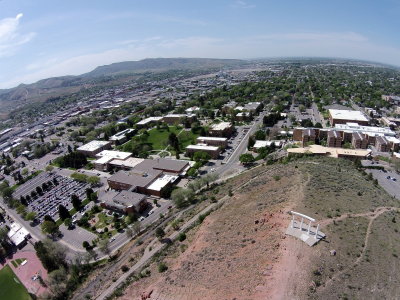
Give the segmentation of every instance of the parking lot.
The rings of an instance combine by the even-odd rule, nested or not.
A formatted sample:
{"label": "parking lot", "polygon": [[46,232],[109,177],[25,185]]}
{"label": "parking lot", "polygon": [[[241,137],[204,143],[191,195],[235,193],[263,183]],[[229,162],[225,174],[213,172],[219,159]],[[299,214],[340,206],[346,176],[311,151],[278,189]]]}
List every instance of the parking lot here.
{"label": "parking lot", "polygon": [[41,223],[45,215],[50,215],[53,219],[57,220],[59,218],[58,211],[58,207],[60,204],[65,206],[69,210],[73,208],[71,201],[71,195],[76,194],[82,201],[86,195],[86,190],[89,186],[87,183],[79,182],[67,177],[65,177],[58,175],[53,176],[57,182],[53,188],[47,191],[40,195],[29,203],[28,207],[29,211],[37,212],[37,218]]}
{"label": "parking lot", "polygon": [[396,172],[390,171],[385,172],[380,170],[370,169],[366,172],[372,173],[373,177],[378,180],[379,185],[383,187],[390,195],[395,197],[400,200],[400,176]]}
{"label": "parking lot", "polygon": [[84,241],[86,241],[90,243],[95,239],[97,238],[97,235],[85,229],[78,226],[76,226],[72,229],[67,229],[65,225],[63,223],[59,228],[62,234],[62,239],[60,240],[63,240],[76,249],[83,250],[85,250],[82,245]]}

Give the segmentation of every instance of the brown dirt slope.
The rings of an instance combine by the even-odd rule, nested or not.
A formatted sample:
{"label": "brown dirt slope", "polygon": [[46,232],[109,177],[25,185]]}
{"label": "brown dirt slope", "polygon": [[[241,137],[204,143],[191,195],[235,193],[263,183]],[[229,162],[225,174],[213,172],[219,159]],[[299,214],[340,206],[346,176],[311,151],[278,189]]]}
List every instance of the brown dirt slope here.
{"label": "brown dirt slope", "polygon": [[[250,184],[236,192],[232,198],[217,211],[206,218],[199,230],[189,237],[188,247],[179,257],[173,249],[164,260],[169,267],[168,271],[160,275],[155,267],[151,270],[153,276],[135,283],[128,288],[123,299],[130,299],[134,296],[138,297],[142,292],[154,290],[151,299],[265,299],[271,292],[275,274],[274,265],[280,259],[283,234],[282,228],[287,227],[288,215],[284,211],[287,207],[292,206],[302,194],[303,178],[293,167],[277,168],[270,168],[270,170],[259,177],[253,178]],[[255,176],[246,175],[248,180]],[[258,169],[254,174],[261,173]]]}
{"label": "brown dirt slope", "polygon": [[[149,266],[152,276],[138,280],[128,287],[121,299],[140,299],[140,294],[152,292],[150,299],[165,300],[228,299],[398,299],[400,294],[400,274],[397,270],[400,263],[400,226],[399,201],[391,197],[347,160],[318,158],[303,158],[284,165],[276,165],[257,168],[230,180],[215,193],[219,198],[227,194],[226,190],[235,188],[248,181],[247,185],[235,191],[222,207],[208,216],[202,224],[189,231],[185,241],[175,243]],[[326,240],[311,248],[301,241],[283,234],[290,221],[288,211],[293,209],[309,215],[317,219],[327,236]],[[159,273],[156,266],[161,261],[169,267],[165,273]],[[336,250],[336,256],[330,255],[330,250]]]}

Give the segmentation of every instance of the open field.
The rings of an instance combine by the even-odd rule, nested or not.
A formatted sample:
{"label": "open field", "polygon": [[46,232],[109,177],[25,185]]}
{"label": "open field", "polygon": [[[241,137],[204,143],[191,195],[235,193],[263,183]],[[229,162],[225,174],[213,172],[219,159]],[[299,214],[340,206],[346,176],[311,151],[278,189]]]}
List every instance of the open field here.
{"label": "open field", "polygon": [[0,299],[15,300],[30,300],[31,298],[29,295],[27,290],[19,280],[18,278],[9,266],[7,265],[0,270]]}

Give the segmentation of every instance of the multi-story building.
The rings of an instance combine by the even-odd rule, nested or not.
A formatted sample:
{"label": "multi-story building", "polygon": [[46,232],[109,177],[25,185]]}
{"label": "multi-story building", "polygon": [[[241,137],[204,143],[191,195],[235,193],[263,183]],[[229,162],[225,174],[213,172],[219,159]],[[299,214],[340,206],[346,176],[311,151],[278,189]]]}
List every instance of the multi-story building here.
{"label": "multi-story building", "polygon": [[330,147],[341,147],[343,139],[342,138],[342,137],[338,131],[334,131],[334,130],[328,132],[327,141],[327,146]]}
{"label": "multi-story building", "polygon": [[304,129],[302,132],[302,145],[304,146],[311,142],[311,143],[315,143],[316,139],[316,131],[313,129]]}
{"label": "multi-story building", "polygon": [[209,146],[215,146],[220,147],[223,149],[227,147],[228,143],[227,138],[221,137],[207,137],[201,136],[196,139],[198,145],[199,144],[205,144]]}
{"label": "multi-story building", "polygon": [[211,125],[210,132],[209,132],[211,136],[221,137],[225,137],[229,138],[232,135],[233,131],[233,127],[231,123],[229,122],[222,122],[220,123]]}
{"label": "multi-story building", "polygon": [[216,159],[218,158],[221,150],[220,151],[220,147],[214,146],[210,146],[203,144],[199,144],[195,145],[190,145],[186,147],[186,155],[190,157],[196,152],[204,152],[208,153],[211,157],[211,158]]}
{"label": "multi-story building", "polygon": [[383,136],[378,136],[377,138],[376,136],[376,141],[375,146],[377,150],[377,151],[382,152],[389,152],[390,150],[390,146],[388,140]]}
{"label": "multi-story building", "polygon": [[351,143],[353,148],[358,149],[366,149],[368,145],[368,139],[362,134],[358,132],[353,132],[352,134],[352,138]]}

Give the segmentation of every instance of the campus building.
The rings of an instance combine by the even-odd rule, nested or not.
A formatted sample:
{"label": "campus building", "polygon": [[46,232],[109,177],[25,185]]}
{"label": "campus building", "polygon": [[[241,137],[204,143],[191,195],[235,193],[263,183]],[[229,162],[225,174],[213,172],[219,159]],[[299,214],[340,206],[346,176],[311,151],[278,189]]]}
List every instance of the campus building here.
{"label": "campus building", "polygon": [[127,141],[133,134],[135,130],[130,128],[128,128],[110,137],[109,140],[110,141],[115,145],[119,145]]}
{"label": "campus building", "polygon": [[227,147],[228,143],[228,142],[227,138],[221,137],[207,137],[201,136],[196,139],[197,144],[205,144],[209,146],[215,146],[223,148],[223,149]]}
{"label": "campus building", "polygon": [[111,149],[111,142],[109,141],[104,141],[94,140],[78,148],[77,147],[77,151],[89,157],[95,157],[95,155],[101,152],[101,151]]}
{"label": "campus building", "polygon": [[150,117],[145,119],[144,119],[138,122],[136,125],[140,128],[151,126],[152,126],[162,121],[163,117]]}
{"label": "campus building", "polygon": [[27,240],[30,236],[30,234],[27,230],[27,229],[23,227],[19,224],[14,222],[10,225],[10,229],[7,235],[10,240],[15,246],[19,248],[25,244]]}
{"label": "campus building", "polygon": [[209,132],[211,136],[220,137],[225,137],[229,138],[232,135],[233,131],[233,127],[231,123],[229,122],[220,122],[222,123],[214,124],[212,125]]}
{"label": "campus building", "polygon": [[110,166],[110,162],[116,159],[124,161],[125,160],[130,157],[131,157],[132,154],[128,152],[115,151],[111,150],[105,150],[95,155],[97,159],[93,162],[95,169],[101,171],[106,171],[108,170]]}
{"label": "campus building", "polygon": [[382,136],[378,136],[376,139],[375,148],[376,146],[377,151],[382,152],[388,152],[390,151],[390,147],[389,142],[386,138]]}
{"label": "campus building", "polygon": [[195,114],[188,114],[190,115],[184,114],[166,114],[162,119],[162,121],[170,125],[175,125],[184,123],[187,120],[189,120],[189,122],[193,122],[196,116]]}
{"label": "campus building", "polygon": [[[128,168],[120,171],[108,178],[108,183],[111,188],[117,190],[129,190],[143,194],[161,197],[164,190],[165,190],[178,181],[181,176],[184,176],[190,167],[190,162],[181,160],[163,159],[154,159],[156,160],[144,159],[139,159],[132,161],[133,167],[127,171]],[[125,161],[128,161],[133,158],[129,158]]]}
{"label": "campus building", "polygon": [[332,130],[333,131],[329,131],[327,137],[327,146],[330,147],[341,147],[343,139],[342,138],[342,137],[338,131]]}
{"label": "campus building", "polygon": [[368,146],[368,140],[364,135],[359,132],[353,132],[352,134],[352,138],[351,143],[353,148],[358,149],[366,149]]}
{"label": "campus building", "polygon": [[105,194],[100,205],[104,208],[122,213],[128,214],[133,213],[140,213],[144,211],[148,207],[148,203],[146,200],[146,196],[142,194],[126,190],[122,190],[121,192],[112,191]]}
{"label": "campus building", "polygon": [[333,126],[337,124],[356,123],[360,125],[366,125],[370,124],[366,116],[362,113],[360,111],[346,110],[329,109],[329,119],[332,127]]}
{"label": "campus building", "polygon": [[186,156],[192,157],[191,156],[196,152],[204,152],[208,153],[211,157],[211,158],[216,159],[219,157],[220,151],[221,153],[220,147],[214,146],[209,146],[205,144],[198,144],[196,145],[190,145],[186,147]]}

